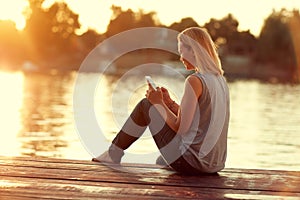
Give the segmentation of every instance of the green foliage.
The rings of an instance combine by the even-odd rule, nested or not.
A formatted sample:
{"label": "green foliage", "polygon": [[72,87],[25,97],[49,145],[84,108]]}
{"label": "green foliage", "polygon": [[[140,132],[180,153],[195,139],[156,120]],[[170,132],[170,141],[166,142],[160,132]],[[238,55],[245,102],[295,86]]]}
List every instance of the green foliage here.
{"label": "green foliage", "polygon": [[106,37],[110,37],[120,32],[135,28],[144,27],[149,27],[158,26],[159,24],[158,20],[156,18],[156,13],[154,12],[147,13],[145,14],[142,9],[137,13],[133,12],[130,8],[126,11],[122,11],[121,7],[116,6],[112,6],[111,8],[113,12],[112,18],[110,21],[109,25],[108,25],[106,33],[105,32]]}
{"label": "green foliage", "polygon": [[[52,68],[69,69],[77,69],[86,55],[101,41],[116,34],[126,30],[142,27],[165,26],[160,23],[156,16],[155,12],[146,13],[142,10],[135,12],[129,9],[123,11],[121,7],[112,6],[113,15],[112,16],[106,32],[102,35],[93,30],[89,30],[85,33],[81,35],[76,35],[76,30],[80,29],[81,26],[78,21],[79,16],[72,11],[65,2],[56,2],[50,7],[46,9],[42,7],[44,0],[29,0],[30,6],[27,11],[27,20],[25,29],[21,32],[16,30],[15,26],[12,22],[6,21],[0,21],[0,64],[7,61],[13,64],[19,64],[28,60],[47,70]],[[224,57],[231,55],[239,56],[244,58],[251,59],[254,65],[262,66],[265,71],[274,71],[278,70],[284,73],[293,80],[300,80],[300,59],[300,15],[298,10],[288,11],[283,9],[277,12],[273,11],[265,21],[264,25],[258,38],[254,37],[249,31],[239,31],[238,27],[239,22],[231,13],[220,19],[211,18],[210,21],[203,25],[211,35],[216,44],[220,47],[220,55]],[[183,19],[179,22],[175,22],[168,27],[179,32],[189,27],[199,26],[193,18],[188,17]],[[141,51],[137,53],[149,54],[149,51]],[[254,69],[259,72],[263,70]],[[166,57],[170,58],[170,54]]]}
{"label": "green foliage", "polygon": [[79,36],[78,35],[78,39],[82,45],[82,47],[80,49],[87,54],[98,44],[104,39],[102,35],[100,35],[94,30],[89,29],[88,31],[87,31],[83,34]]}
{"label": "green foliage", "polygon": [[294,79],[296,82],[300,82],[300,33],[300,15],[299,10],[293,10],[293,14],[290,19],[289,21],[289,25],[290,33],[292,38],[295,55],[295,63],[296,67],[294,75]]}
{"label": "green foliage", "polygon": [[27,20],[25,28],[23,32],[29,42],[27,44],[30,51],[30,57],[29,59],[34,61],[42,66],[49,67],[49,63],[53,63],[54,58],[59,62],[54,64],[58,64],[63,60],[59,60],[58,57],[65,59],[60,55],[71,55],[74,51],[74,45],[73,38],[75,35],[75,30],[79,29],[80,25],[78,21],[78,15],[73,13],[68,7],[66,3],[55,3],[48,9],[43,9],[42,6],[43,0],[30,0],[30,15]]}
{"label": "green foliage", "polygon": [[188,18],[184,18],[179,22],[175,22],[172,24],[171,24],[169,28],[177,31],[180,32],[187,28],[191,27],[195,27],[199,26],[197,22],[192,18],[190,17],[186,17]]}
{"label": "green foliage", "polygon": [[272,14],[266,19],[263,27],[259,36],[258,49],[256,57],[257,61],[271,64],[274,68],[285,71],[290,74],[294,73],[296,69],[296,63],[294,47],[292,36],[290,30],[289,23],[293,15],[292,13],[284,9],[277,12],[273,10]]}
{"label": "green foliage", "polygon": [[234,41],[234,37],[238,31],[237,29],[238,27],[238,21],[231,15],[233,14],[227,14],[229,15],[219,20],[213,18],[207,23],[205,23],[204,27],[206,28],[211,35],[211,36],[214,41],[223,40],[225,39],[225,43],[230,43],[233,39]]}
{"label": "green foliage", "polygon": [[204,24],[204,26],[208,31],[217,45],[224,47],[224,50],[223,54],[251,55],[255,48],[256,40],[256,38],[248,31],[239,32],[238,29],[239,22],[230,14],[229,14],[220,20],[219,20],[212,18],[209,22]]}
{"label": "green foliage", "polygon": [[4,67],[8,67],[6,65],[10,64],[15,67],[15,66],[20,64],[25,58],[24,49],[24,43],[19,32],[16,30],[15,25],[16,24],[11,21],[1,21],[0,19],[0,68]]}

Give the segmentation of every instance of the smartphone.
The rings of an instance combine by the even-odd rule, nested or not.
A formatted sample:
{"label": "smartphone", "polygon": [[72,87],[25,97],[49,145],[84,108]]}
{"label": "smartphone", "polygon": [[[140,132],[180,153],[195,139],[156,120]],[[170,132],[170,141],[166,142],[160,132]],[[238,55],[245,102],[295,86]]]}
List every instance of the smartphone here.
{"label": "smartphone", "polygon": [[157,90],[156,87],[157,87],[153,80],[152,80],[151,76],[145,76],[146,81],[150,84],[155,91]]}

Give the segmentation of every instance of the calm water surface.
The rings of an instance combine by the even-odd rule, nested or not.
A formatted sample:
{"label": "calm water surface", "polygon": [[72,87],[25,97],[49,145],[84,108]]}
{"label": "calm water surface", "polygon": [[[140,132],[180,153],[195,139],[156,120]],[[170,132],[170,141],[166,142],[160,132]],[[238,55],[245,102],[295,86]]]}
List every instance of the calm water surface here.
{"label": "calm water surface", "polygon": [[[19,73],[0,72],[0,91],[1,95],[0,114],[1,125],[0,130],[1,138],[0,143],[1,147],[0,155],[11,156],[41,156],[89,160],[91,157],[79,139],[74,120],[73,109],[73,93],[75,81],[78,74],[74,72],[62,75],[27,74]],[[229,83],[231,95],[231,115],[228,146],[228,158],[227,167],[277,169],[300,170],[300,109],[300,85],[270,84],[254,81],[238,80]],[[106,75],[101,77],[95,93],[95,103],[94,107],[98,122],[105,133],[107,141],[111,140],[122,124],[137,101],[143,97],[146,86],[140,76],[130,76],[125,79],[114,76]],[[171,76],[152,75],[156,82],[171,89],[173,97],[180,99],[182,90],[183,79],[175,78]],[[146,136],[127,151],[141,154],[157,151],[151,138]],[[79,87],[84,88],[98,80],[101,75],[89,73],[80,75]],[[155,159],[135,160],[126,156],[123,161],[132,162],[153,163]]]}

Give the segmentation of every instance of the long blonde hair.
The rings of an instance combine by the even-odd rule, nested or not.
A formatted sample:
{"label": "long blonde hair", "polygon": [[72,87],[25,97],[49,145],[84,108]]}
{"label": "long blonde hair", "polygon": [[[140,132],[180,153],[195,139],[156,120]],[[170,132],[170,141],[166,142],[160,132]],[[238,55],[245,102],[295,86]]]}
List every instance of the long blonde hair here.
{"label": "long blonde hair", "polygon": [[179,40],[182,44],[187,46],[191,48],[193,53],[194,53],[195,59],[195,63],[191,63],[195,66],[197,72],[198,71],[201,73],[211,73],[219,75],[223,75],[224,72],[223,72],[220,60],[215,45],[206,29],[198,27],[190,27],[181,32],[178,36],[178,42]]}

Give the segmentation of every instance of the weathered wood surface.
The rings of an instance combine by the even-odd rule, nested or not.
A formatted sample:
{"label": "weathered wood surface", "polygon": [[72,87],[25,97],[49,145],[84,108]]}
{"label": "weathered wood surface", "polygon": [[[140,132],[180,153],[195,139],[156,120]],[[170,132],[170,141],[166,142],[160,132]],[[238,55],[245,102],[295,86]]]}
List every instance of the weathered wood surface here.
{"label": "weathered wood surface", "polygon": [[179,175],[168,169],[162,169],[155,165],[132,164],[112,165],[110,166],[89,161],[71,160],[47,158],[17,157],[0,157],[0,199],[17,200],[22,199],[289,199],[300,199],[300,171],[251,170],[247,169],[226,169],[218,173],[218,175],[186,176]]}

